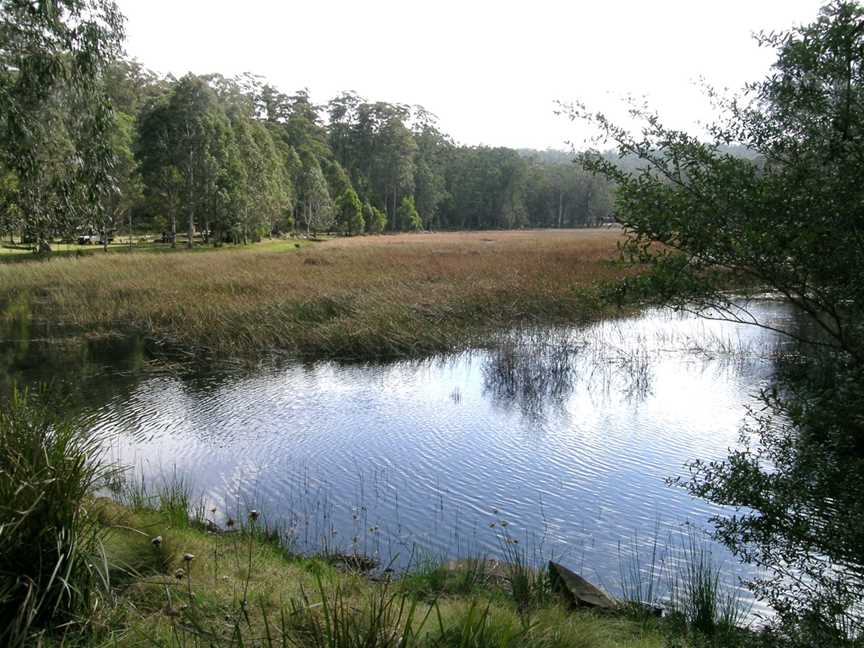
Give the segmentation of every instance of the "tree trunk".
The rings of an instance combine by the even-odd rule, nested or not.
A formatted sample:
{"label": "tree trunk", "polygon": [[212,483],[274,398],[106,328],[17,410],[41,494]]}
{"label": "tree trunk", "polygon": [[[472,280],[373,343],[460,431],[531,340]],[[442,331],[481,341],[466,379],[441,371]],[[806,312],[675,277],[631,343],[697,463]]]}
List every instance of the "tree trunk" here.
{"label": "tree trunk", "polygon": [[189,211],[188,215],[187,242],[187,248],[190,249],[193,247],[194,223],[194,208],[190,202]]}
{"label": "tree trunk", "polygon": [[192,249],[193,245],[194,227],[194,171],[190,169],[189,174],[189,204],[188,208],[187,249]]}
{"label": "tree trunk", "polygon": [[562,228],[563,224],[563,191],[559,190],[558,213],[558,228]]}

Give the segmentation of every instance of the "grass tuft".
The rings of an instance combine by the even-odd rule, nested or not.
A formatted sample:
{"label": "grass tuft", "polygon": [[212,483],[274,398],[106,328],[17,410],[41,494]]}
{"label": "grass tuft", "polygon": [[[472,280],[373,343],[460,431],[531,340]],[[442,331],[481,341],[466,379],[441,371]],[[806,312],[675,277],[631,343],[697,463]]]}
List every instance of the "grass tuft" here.
{"label": "grass tuft", "polygon": [[109,584],[102,546],[104,529],[87,505],[94,488],[106,478],[111,469],[100,464],[101,449],[99,440],[59,416],[63,403],[52,402],[45,391],[33,393],[13,388],[9,399],[0,409],[0,644],[14,648],[31,642],[35,633],[62,624],[69,628],[84,624]]}
{"label": "grass tuft", "polygon": [[671,580],[671,594],[669,605],[673,615],[679,616],[686,624],[688,628],[709,637],[717,635],[724,636],[734,635],[745,620],[749,611],[738,591],[721,580],[721,571],[705,541],[691,531],[682,541],[676,567]]}

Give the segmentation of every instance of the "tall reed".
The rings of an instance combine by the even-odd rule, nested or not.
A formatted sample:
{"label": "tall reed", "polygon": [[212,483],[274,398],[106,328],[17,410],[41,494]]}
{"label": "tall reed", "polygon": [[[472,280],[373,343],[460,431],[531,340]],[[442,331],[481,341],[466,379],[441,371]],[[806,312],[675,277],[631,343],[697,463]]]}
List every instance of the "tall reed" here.
{"label": "tall reed", "polygon": [[100,465],[101,442],[64,418],[61,403],[52,402],[46,390],[35,393],[13,387],[7,402],[0,409],[0,644],[12,647],[28,645],[35,633],[63,626],[68,629],[85,622],[99,595],[107,586],[108,572],[101,547],[103,530],[96,517],[87,512],[87,498],[112,468]]}
{"label": "tall reed", "polygon": [[687,624],[689,628],[705,635],[730,634],[742,625],[749,612],[748,607],[737,590],[721,580],[721,570],[705,541],[691,531],[681,542],[676,568],[671,577],[671,595],[669,603],[672,612],[680,616]]}

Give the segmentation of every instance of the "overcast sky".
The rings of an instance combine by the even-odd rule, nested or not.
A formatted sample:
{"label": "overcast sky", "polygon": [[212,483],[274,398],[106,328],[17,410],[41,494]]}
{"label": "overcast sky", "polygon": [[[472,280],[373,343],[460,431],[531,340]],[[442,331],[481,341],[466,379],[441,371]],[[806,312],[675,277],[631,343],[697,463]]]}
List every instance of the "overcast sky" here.
{"label": "overcast sky", "polygon": [[822,2],[812,0],[640,1],[525,0],[521,2],[462,0],[392,1],[188,0],[118,0],[128,19],[127,53],[155,71],[174,74],[218,72],[228,76],[245,72],[260,74],[286,93],[307,86],[316,102],[324,103],[342,90],[354,90],[366,99],[419,104],[438,115],[441,127],[461,143],[540,148],[565,148],[565,140],[580,142],[586,132],[554,114],[555,100],[580,100],[595,108],[615,114],[625,94],[646,97],[671,125],[687,128],[710,117],[709,106],[696,83],[701,76],[715,86],[736,89],[765,75],[773,59],[771,52],[757,47],[751,36],[754,31],[786,28],[814,20]]}

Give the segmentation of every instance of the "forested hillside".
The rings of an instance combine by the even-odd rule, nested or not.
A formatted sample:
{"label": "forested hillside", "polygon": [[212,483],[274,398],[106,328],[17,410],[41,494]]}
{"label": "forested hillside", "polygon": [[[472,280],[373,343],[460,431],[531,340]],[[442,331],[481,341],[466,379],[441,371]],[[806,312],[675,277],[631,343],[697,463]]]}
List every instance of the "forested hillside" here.
{"label": "forested hillside", "polygon": [[[50,95],[31,103],[28,117],[42,125],[31,139],[38,157],[38,183],[14,163],[14,151],[7,149],[0,175],[0,233],[48,249],[53,241],[73,239],[82,232],[160,231],[172,243],[178,234],[208,243],[241,243],[290,232],[337,232],[347,235],[391,231],[595,226],[611,219],[609,183],[584,171],[568,154],[458,145],[441,129],[434,115],[423,107],[369,100],[347,92],[317,106],[305,89],[288,95],[252,74],[230,79],[220,75],[161,77],[137,62],[117,58],[100,70],[86,96],[57,80]],[[89,179],[80,177],[82,155],[90,140],[104,143],[105,174],[110,176],[110,190],[88,196]],[[5,86],[21,92],[22,75],[12,56],[2,72]],[[81,115],[94,115],[96,104],[103,107],[103,122],[87,125]],[[7,131],[7,142],[20,137]]]}

